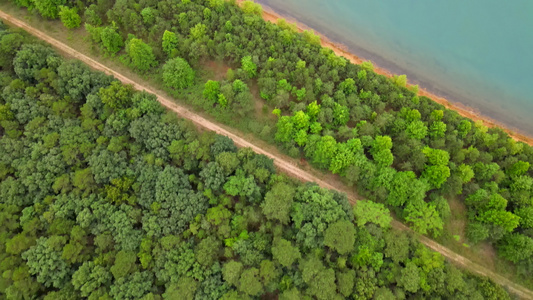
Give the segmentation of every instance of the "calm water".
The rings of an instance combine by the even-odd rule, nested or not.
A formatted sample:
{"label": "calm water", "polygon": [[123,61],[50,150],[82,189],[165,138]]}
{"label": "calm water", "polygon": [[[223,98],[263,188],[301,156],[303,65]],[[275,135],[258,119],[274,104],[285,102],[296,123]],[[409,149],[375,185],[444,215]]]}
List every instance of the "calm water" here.
{"label": "calm water", "polygon": [[296,20],[324,34],[333,41],[344,44],[353,52],[366,59],[370,59],[395,73],[406,74],[410,80],[454,102],[461,102],[494,119],[528,134],[533,134],[533,0],[503,0],[409,0],[405,1],[393,0],[259,0],[260,3],[283,15]]}

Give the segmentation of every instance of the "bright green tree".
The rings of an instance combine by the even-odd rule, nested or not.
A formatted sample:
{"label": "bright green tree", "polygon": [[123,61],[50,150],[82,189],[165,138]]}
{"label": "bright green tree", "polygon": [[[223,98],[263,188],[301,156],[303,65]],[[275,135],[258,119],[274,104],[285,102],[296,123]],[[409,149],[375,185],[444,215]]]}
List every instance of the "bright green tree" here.
{"label": "bright green tree", "polygon": [[336,140],[331,136],[327,135],[321,137],[316,146],[316,148],[313,154],[312,161],[316,164],[321,168],[325,169],[329,167],[331,163],[331,160],[334,156],[336,152],[337,146]]}
{"label": "bright green tree", "polygon": [[134,68],[135,68],[142,72],[145,72],[157,65],[157,62],[151,47],[140,39],[135,38],[130,40],[130,41],[126,47],[126,51],[129,57]]}
{"label": "bright green tree", "polygon": [[370,222],[378,225],[383,228],[389,228],[392,220],[389,210],[382,204],[366,200],[359,200],[354,207],[354,213],[356,220],[357,226],[361,227]]}
{"label": "bright green tree", "polygon": [[123,47],[124,43],[122,36],[118,33],[117,34],[117,29],[114,23],[114,21],[112,25],[113,26],[109,26],[102,28],[100,38],[104,47],[104,48],[108,53],[113,54],[117,53]]}
{"label": "bright green tree", "polygon": [[439,236],[443,228],[443,222],[436,209],[433,204],[428,204],[424,202],[420,202],[415,204],[411,203],[408,204],[405,210],[406,215],[405,220],[409,223],[411,223],[414,230],[422,234],[427,234],[430,232],[432,232],[434,236]]}
{"label": "bright green tree", "polygon": [[435,188],[440,188],[450,175],[450,168],[448,167],[449,159],[449,154],[447,151],[439,149],[434,149],[427,147],[425,147],[422,152],[426,155],[428,162],[421,177],[427,180],[430,185]]}
{"label": "bright green tree", "polygon": [[200,40],[201,39],[205,36],[207,30],[207,26],[206,25],[202,23],[199,23],[194,26],[194,27],[190,29],[190,35],[192,39]]}
{"label": "bright green tree", "polygon": [[383,167],[391,166],[393,162],[394,158],[392,153],[390,149],[392,148],[392,139],[388,136],[376,136],[376,137],[372,145],[371,153],[377,165]]}
{"label": "bright green tree", "polygon": [[262,8],[260,4],[255,3],[252,1],[247,0],[247,1],[242,2],[242,10],[247,14],[254,14],[260,16],[262,15]]}
{"label": "bright green tree", "polygon": [[163,67],[163,79],[165,86],[178,90],[183,89],[189,87],[193,84],[195,76],[195,72],[185,60],[181,58],[177,57],[169,60]]}
{"label": "bright green tree", "polygon": [[458,166],[457,172],[459,173],[459,177],[460,177],[463,183],[467,183],[471,181],[475,174],[470,165],[462,164]]}
{"label": "bright green tree", "polygon": [[217,81],[209,80],[205,83],[204,88],[203,95],[204,97],[212,102],[216,102],[218,100],[218,96],[220,93],[220,83]]}
{"label": "bright green tree", "polygon": [[307,130],[309,126],[309,122],[310,118],[306,113],[302,111],[297,111],[292,117],[292,123],[296,126],[294,127],[298,130],[300,129]]}
{"label": "bright green tree", "polygon": [[176,48],[178,44],[178,39],[175,33],[167,30],[163,33],[162,42],[162,47],[164,52],[170,57]]}
{"label": "bright green tree", "polygon": [[428,130],[427,126],[422,121],[418,120],[411,122],[407,127],[406,132],[409,137],[412,138],[420,140],[426,137]]}
{"label": "bright green tree", "polygon": [[59,9],[62,5],[66,4],[66,0],[34,0],[32,1],[35,6],[35,7],[43,17],[51,19],[57,19],[59,15]]}
{"label": "bright green tree", "polygon": [[430,127],[430,136],[434,138],[440,138],[445,136],[447,126],[444,122],[440,121],[435,121],[437,122],[433,122]]}
{"label": "bright green tree", "polygon": [[252,78],[256,76],[257,71],[257,67],[255,63],[252,61],[252,57],[250,56],[244,56],[241,61],[242,67],[242,68],[246,73],[248,76],[248,78]]}
{"label": "bright green tree", "polygon": [[79,27],[81,23],[81,19],[77,12],[77,8],[69,8],[65,6],[60,6],[59,16],[62,22],[66,28],[71,29],[77,28]]}

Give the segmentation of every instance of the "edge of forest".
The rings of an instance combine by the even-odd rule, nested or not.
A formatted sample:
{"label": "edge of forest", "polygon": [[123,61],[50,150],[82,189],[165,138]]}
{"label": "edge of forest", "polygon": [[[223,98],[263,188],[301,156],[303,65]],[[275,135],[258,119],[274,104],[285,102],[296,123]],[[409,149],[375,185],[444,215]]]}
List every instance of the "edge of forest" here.
{"label": "edge of forest", "polygon": [[[458,112],[462,116],[477,121],[482,121],[485,126],[492,127],[500,127],[511,137],[517,141],[523,142],[533,146],[533,136],[522,133],[510,128],[501,122],[475,111],[475,109],[459,102],[452,102],[443,97],[437,95],[420,86],[418,94],[427,97],[451,110]],[[299,32],[307,30],[313,30],[316,35],[320,36],[322,47],[329,48],[339,57],[344,57],[354,64],[360,64],[366,61],[357,55],[349,51],[345,45],[331,41],[328,37],[293,18],[283,15],[275,11],[270,7],[262,5],[263,9],[262,17],[266,21],[276,24],[278,19],[287,19],[288,22],[295,24]],[[378,66],[373,63],[374,67],[373,71],[381,75],[391,78],[396,75],[384,68]],[[245,0],[237,0],[237,2],[240,6]],[[408,86],[413,85],[408,83]]]}

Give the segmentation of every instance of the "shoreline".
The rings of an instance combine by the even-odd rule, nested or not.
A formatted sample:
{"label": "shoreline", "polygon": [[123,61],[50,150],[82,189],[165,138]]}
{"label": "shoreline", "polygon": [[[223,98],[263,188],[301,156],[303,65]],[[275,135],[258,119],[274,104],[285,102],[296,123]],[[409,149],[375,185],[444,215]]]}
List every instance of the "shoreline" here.
{"label": "shoreline", "polygon": [[[513,139],[533,146],[533,137],[517,131],[516,129],[511,129],[506,125],[492,118],[475,111],[475,109],[459,102],[452,102],[443,97],[437,95],[420,86],[418,95],[425,96],[442,105],[446,108],[455,111],[464,117],[477,121],[482,121],[485,126],[490,127],[499,127],[509,135]],[[268,6],[262,5],[263,9],[262,17],[266,21],[276,24],[278,19],[284,19],[291,23],[295,24],[299,32],[306,30],[313,30],[321,39],[321,45],[332,50],[337,56],[341,56],[355,64],[360,64],[366,61],[355,54],[350,52],[346,46],[342,44],[333,42],[324,35],[312,29],[298,21],[292,18],[281,15]],[[374,65],[374,71],[378,74],[383,75],[390,78],[396,75],[390,71],[373,63]],[[245,0],[237,0],[239,5]],[[408,79],[407,86],[411,86]]]}

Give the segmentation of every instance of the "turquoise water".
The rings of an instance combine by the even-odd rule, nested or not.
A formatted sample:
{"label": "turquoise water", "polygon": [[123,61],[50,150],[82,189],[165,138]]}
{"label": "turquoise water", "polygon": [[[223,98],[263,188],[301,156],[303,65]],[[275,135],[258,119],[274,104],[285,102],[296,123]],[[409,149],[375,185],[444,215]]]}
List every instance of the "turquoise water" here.
{"label": "turquoise water", "polygon": [[333,41],[344,44],[354,53],[398,74],[406,74],[410,80],[439,95],[447,97],[451,102],[460,102],[493,119],[527,134],[533,135],[533,35],[533,0],[502,1],[498,0],[409,0],[405,1],[393,0],[261,0],[257,2],[289,18],[294,19],[323,34]]}

